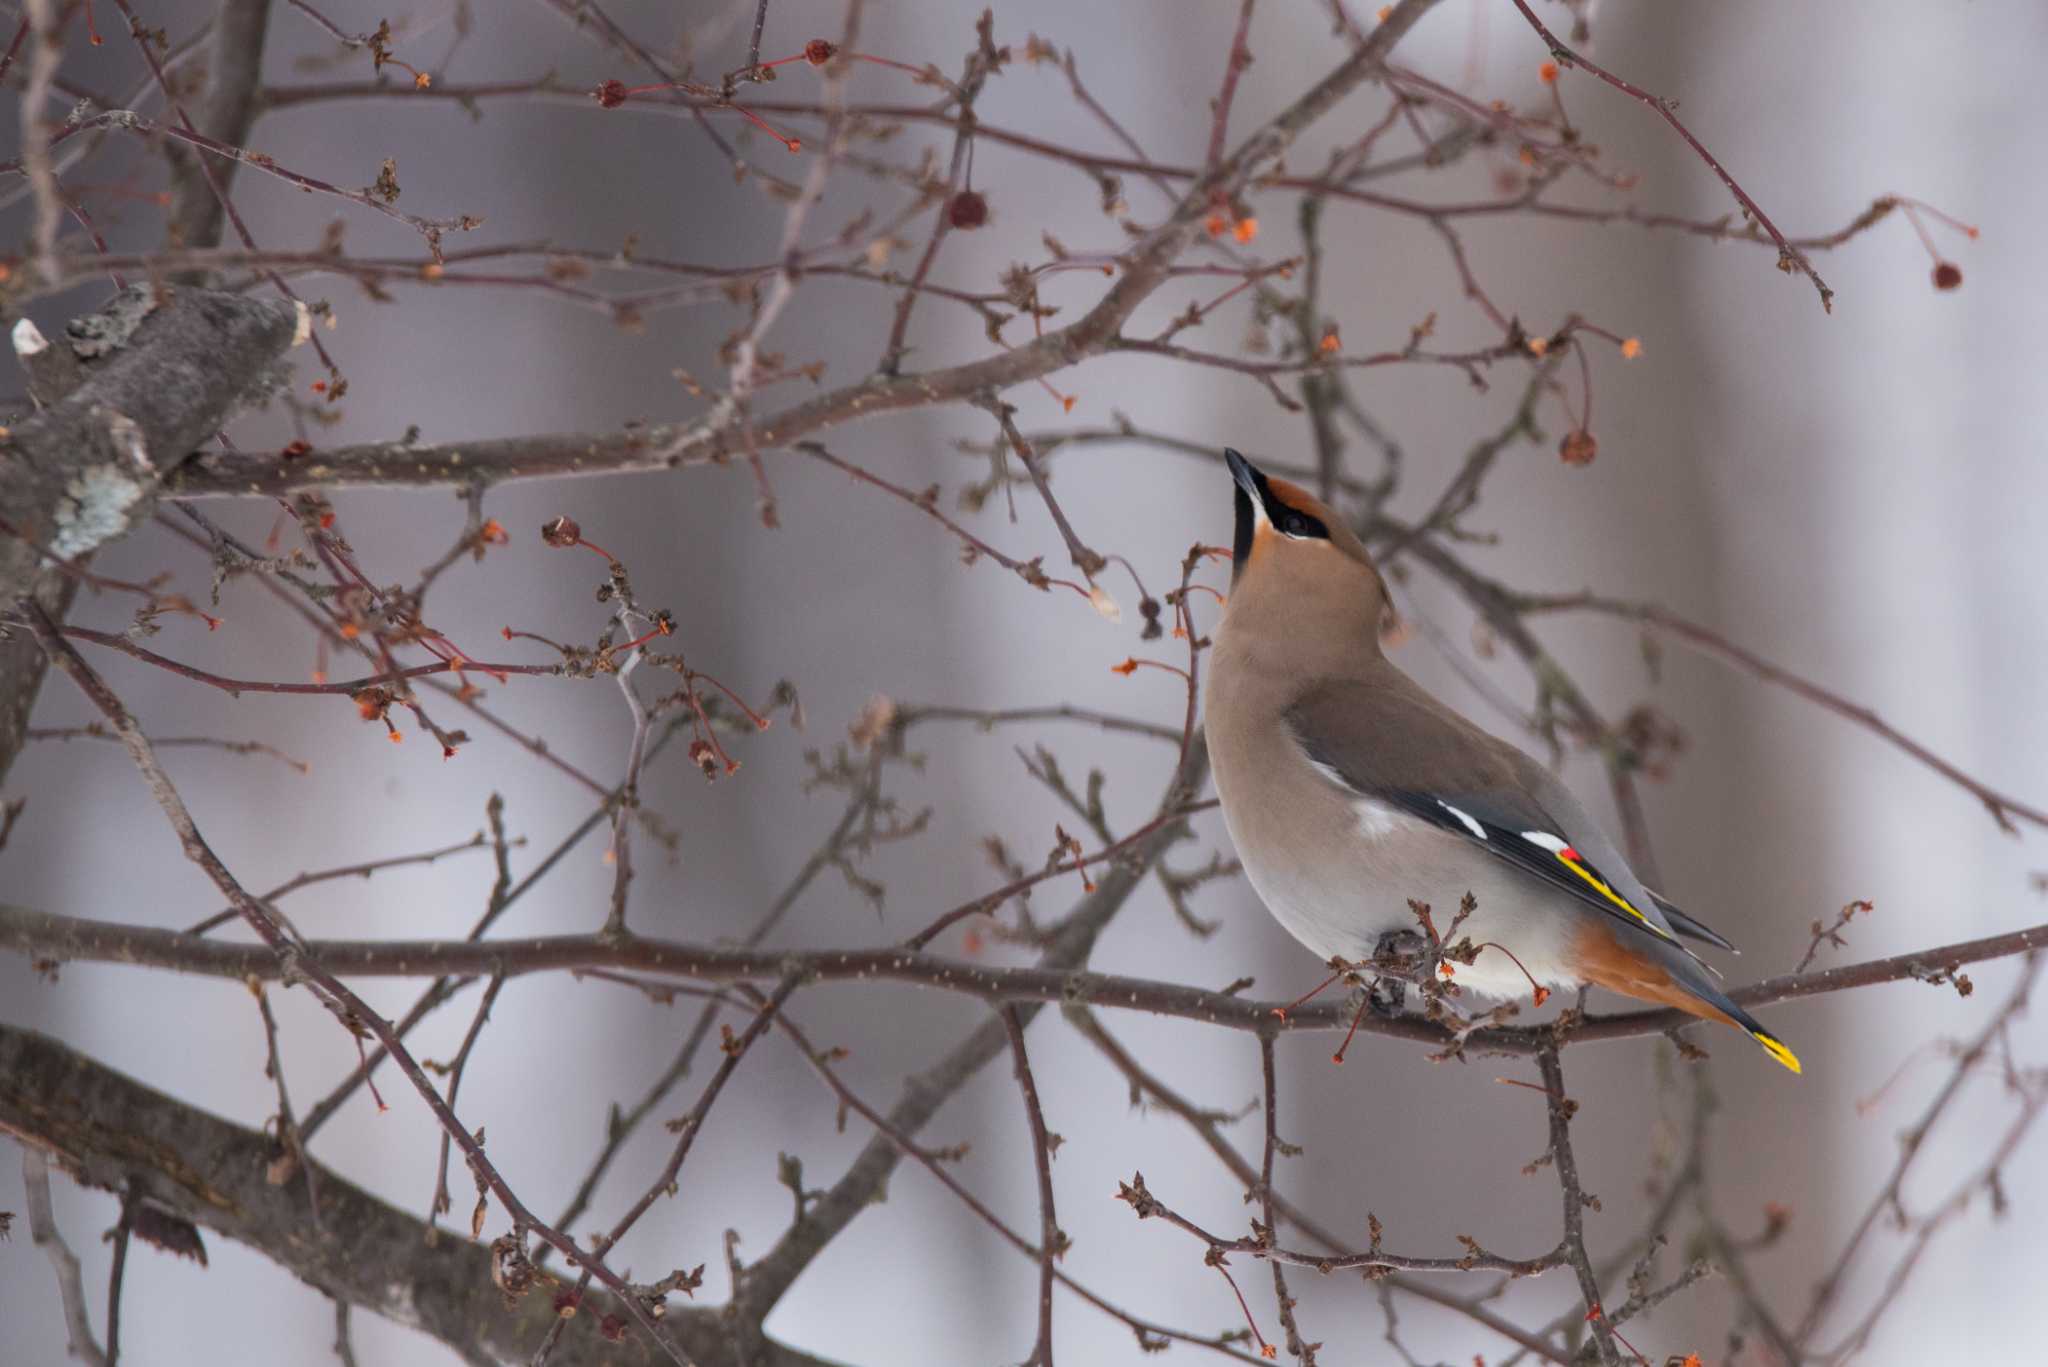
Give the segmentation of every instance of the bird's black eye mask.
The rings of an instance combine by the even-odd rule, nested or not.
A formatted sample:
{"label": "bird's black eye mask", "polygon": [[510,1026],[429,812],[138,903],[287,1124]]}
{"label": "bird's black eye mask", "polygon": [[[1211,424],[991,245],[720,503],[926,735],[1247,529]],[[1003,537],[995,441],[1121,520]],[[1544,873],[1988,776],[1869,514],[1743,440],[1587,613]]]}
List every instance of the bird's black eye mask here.
{"label": "bird's black eye mask", "polygon": [[1270,480],[1235,451],[1226,449],[1226,456],[1236,483],[1233,583],[1243,571],[1250,557],[1257,522],[1253,501],[1256,494],[1259,506],[1276,532],[1295,540],[1328,540],[1330,534],[1327,525],[1318,517],[1293,506]]}
{"label": "bird's black eye mask", "polygon": [[1326,524],[1317,517],[1294,508],[1274,498],[1269,498],[1267,505],[1268,515],[1276,529],[1285,535],[1298,540],[1329,539],[1329,530]]}

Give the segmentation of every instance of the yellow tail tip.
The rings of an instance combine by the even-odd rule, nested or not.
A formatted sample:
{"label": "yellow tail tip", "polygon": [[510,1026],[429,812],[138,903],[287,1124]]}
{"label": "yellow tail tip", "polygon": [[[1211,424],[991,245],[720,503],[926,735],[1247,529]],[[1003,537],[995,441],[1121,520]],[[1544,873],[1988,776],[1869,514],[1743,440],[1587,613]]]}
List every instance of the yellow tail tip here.
{"label": "yellow tail tip", "polygon": [[1751,1035],[1764,1050],[1775,1060],[1795,1074],[1801,1074],[1803,1070],[1799,1059],[1787,1046],[1773,1037],[1761,1031],[1750,1031]]}

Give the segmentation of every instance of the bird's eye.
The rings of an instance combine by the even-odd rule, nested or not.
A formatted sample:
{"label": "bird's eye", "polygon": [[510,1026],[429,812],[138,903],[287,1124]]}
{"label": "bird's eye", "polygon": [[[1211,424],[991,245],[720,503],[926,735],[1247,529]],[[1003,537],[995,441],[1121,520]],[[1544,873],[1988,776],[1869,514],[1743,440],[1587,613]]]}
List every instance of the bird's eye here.
{"label": "bird's eye", "polygon": [[1305,515],[1295,511],[1288,511],[1283,516],[1280,523],[1280,529],[1289,536],[1304,537],[1311,533],[1311,522]]}

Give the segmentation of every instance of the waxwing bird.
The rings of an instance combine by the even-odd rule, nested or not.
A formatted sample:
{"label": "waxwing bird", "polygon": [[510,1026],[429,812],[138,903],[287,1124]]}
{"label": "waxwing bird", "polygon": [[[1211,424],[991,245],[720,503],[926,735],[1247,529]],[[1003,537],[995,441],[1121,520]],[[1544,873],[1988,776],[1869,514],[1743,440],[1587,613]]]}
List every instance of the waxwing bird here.
{"label": "waxwing bird", "polygon": [[1470,893],[1477,903],[1462,932],[1487,948],[1455,974],[1462,988],[1500,998],[1543,986],[1592,985],[1739,1027],[1788,1069],[1801,1069],[1795,1054],[1716,986],[1711,971],[1680,942],[1681,935],[1729,949],[1728,942],[1647,889],[1574,798],[1543,765],[1438,702],[1383,656],[1378,631],[1387,608],[1386,587],[1361,541],[1337,516],[1302,488],[1260,472],[1234,450],[1225,451],[1235,488],[1234,577],[1212,652],[1205,725],[1221,809],[1251,884],[1280,923],[1320,959],[1368,960],[1388,937],[1417,930],[1409,899],[1448,912]]}

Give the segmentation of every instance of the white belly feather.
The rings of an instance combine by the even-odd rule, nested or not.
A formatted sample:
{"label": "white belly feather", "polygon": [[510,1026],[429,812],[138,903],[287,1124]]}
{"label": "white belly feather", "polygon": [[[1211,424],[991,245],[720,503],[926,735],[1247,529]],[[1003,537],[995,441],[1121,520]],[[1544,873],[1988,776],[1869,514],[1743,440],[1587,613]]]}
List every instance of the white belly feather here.
{"label": "white belly feather", "polygon": [[[1225,800],[1225,815],[1250,883],[1277,920],[1320,960],[1369,958],[1384,932],[1421,929],[1409,900],[1428,904],[1438,932],[1447,932],[1467,892],[1477,900],[1456,938],[1506,946],[1522,966],[1498,949],[1483,949],[1473,964],[1456,966],[1455,981],[1464,990],[1493,998],[1528,997],[1532,979],[1548,988],[1577,984],[1566,960],[1578,911],[1572,901],[1466,840],[1384,803],[1359,797],[1326,776],[1297,769],[1304,783],[1287,783],[1284,795],[1261,810]],[[1228,792],[1225,763],[1218,763],[1218,787]]]}

